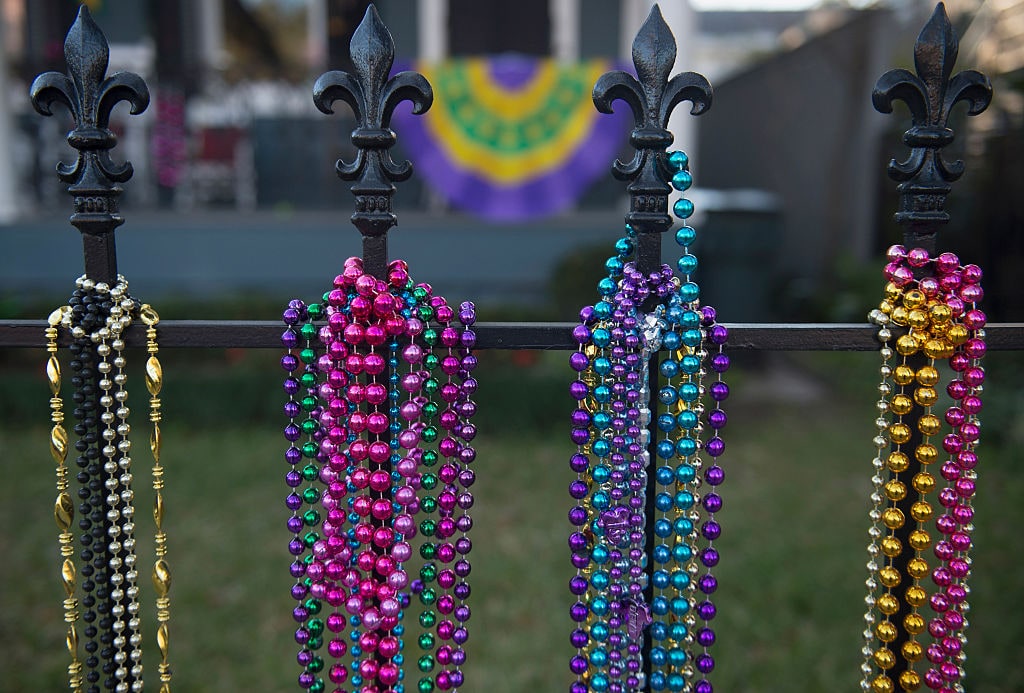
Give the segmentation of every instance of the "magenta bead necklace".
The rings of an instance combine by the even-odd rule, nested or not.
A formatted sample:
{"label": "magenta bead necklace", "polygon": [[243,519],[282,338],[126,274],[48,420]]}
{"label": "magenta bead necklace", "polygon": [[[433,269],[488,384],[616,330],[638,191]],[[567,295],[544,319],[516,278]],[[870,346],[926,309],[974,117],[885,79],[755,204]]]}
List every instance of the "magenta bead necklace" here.
{"label": "magenta bead necklace", "polygon": [[[469,561],[474,451],[472,447],[476,359],[473,355],[475,310],[468,302],[455,311],[426,284],[414,284],[403,261],[390,262],[385,281],[363,272],[361,259],[350,258],[321,303],[308,305],[293,300],[283,315],[287,328],[281,339],[289,352],[284,356],[287,425],[283,434],[291,444],[287,451],[291,542],[294,609],[301,689],[342,692],[400,691],[410,656],[406,619],[413,595],[418,601],[418,690],[455,690],[463,683],[464,644],[468,638]],[[417,534],[423,563],[417,578],[411,580],[407,570]]]}
{"label": "magenta bead necklace", "polygon": [[[877,692],[918,689],[922,684],[941,693],[963,692],[964,668],[974,508],[971,504],[976,488],[981,401],[986,316],[976,305],[982,299],[981,270],[975,265],[962,265],[952,252],[932,258],[927,251],[894,246],[889,249],[884,299],[868,317],[878,328],[882,359],[874,470],[868,567],[869,571],[862,690]],[[945,362],[952,374],[944,389],[951,401],[941,418],[933,411],[942,382],[937,366]],[[937,467],[944,484],[930,471]],[[912,474],[911,457],[919,470]],[[896,648],[900,631],[906,634]],[[940,510],[933,505],[936,494]]]}
{"label": "magenta bead necklace", "polygon": [[[568,539],[575,573],[569,587],[576,600],[569,612],[575,625],[569,639],[577,651],[570,661],[572,693],[590,691],[618,693],[643,689],[712,693],[708,676],[716,664],[709,650],[716,638],[710,624],[717,612],[711,596],[719,585],[712,571],[720,556],[713,544],[722,531],[714,515],[723,507],[717,489],[725,476],[716,459],[725,451],[720,432],[727,420],[721,405],[730,392],[721,377],[730,364],[723,350],[728,330],[715,322],[715,309],[700,306],[698,286],[690,279],[697,260],[687,251],[696,234],[686,225],[675,236],[685,252],[678,264],[683,276],[677,278],[667,264],[646,275],[634,265],[635,235],[630,228],[616,246],[619,255],[608,260],[609,276],[598,284],[601,301],[583,309],[573,335],[581,347],[570,356],[570,365],[579,375],[569,389],[578,406],[572,413],[571,439],[578,447],[569,464],[577,476],[568,491],[577,504],[568,515],[574,530]],[[668,160],[676,166],[679,190],[689,187],[685,156],[678,153]],[[689,217],[693,205],[676,205],[677,216]]]}

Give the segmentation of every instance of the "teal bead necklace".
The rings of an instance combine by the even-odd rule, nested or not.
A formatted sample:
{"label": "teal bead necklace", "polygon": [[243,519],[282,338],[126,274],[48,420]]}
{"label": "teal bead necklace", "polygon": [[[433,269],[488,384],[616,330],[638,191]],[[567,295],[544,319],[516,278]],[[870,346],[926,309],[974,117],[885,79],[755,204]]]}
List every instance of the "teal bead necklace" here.
{"label": "teal bead necklace", "polygon": [[[715,322],[715,309],[699,305],[699,289],[691,276],[698,264],[688,248],[695,238],[693,229],[685,225],[675,236],[685,252],[677,263],[681,278],[667,265],[646,276],[634,267],[635,233],[631,228],[616,244],[616,254],[605,263],[609,273],[597,286],[602,300],[581,310],[581,322],[572,333],[581,347],[570,356],[570,365],[579,375],[569,389],[578,404],[572,415],[571,439],[578,447],[569,464],[577,476],[568,490],[577,503],[568,516],[574,528],[569,540],[575,574],[569,588],[577,598],[569,613],[576,625],[569,639],[578,652],[571,660],[572,693],[591,691],[617,693],[642,689],[711,693],[707,676],[716,664],[708,651],[716,637],[709,625],[717,611],[710,597],[718,587],[711,570],[720,558],[713,544],[722,530],[713,515],[723,507],[716,488],[725,478],[717,459],[725,450],[719,433],[727,421],[721,404],[729,394],[722,377],[730,362],[723,350],[728,330]],[[691,183],[685,155],[678,151],[669,157],[674,187],[683,190]],[[692,216],[693,204],[682,198],[673,207],[679,218]],[[649,313],[640,308],[651,295],[659,301]],[[716,380],[707,385],[709,364]],[[656,401],[658,412],[651,412],[647,402]]]}

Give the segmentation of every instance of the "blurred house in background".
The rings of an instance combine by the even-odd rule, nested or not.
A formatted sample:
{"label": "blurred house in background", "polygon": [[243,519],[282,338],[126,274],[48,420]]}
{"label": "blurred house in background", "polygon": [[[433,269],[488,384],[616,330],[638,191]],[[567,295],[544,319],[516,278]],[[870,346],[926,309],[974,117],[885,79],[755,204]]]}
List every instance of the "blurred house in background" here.
{"label": "blurred house in background", "polygon": [[[679,146],[691,154],[697,188],[693,190],[706,296],[733,320],[791,317],[781,304],[814,307],[814,296],[834,283],[837,263],[867,260],[896,238],[889,222],[895,186],[884,178],[885,162],[898,151],[900,120],[875,113],[869,101],[874,82],[887,67],[910,64],[913,39],[931,9],[931,0],[904,0],[860,10],[837,2],[798,12],[694,12],[685,0],[660,3],[680,46],[675,71],[694,70],[709,76],[716,93],[712,111],[697,119],[681,104],[670,125]],[[434,230],[486,236],[493,255],[531,238],[547,239],[549,254],[493,280],[489,294],[543,301],[549,277],[566,257],[583,252],[580,244],[603,245],[618,233],[625,204],[623,187],[608,174],[611,159],[624,154],[630,118],[622,111],[617,127],[590,106],[587,89],[572,89],[565,75],[598,73],[605,67],[631,68],[631,40],[652,6],[651,0],[378,0],[375,4],[396,40],[396,64],[430,74],[439,98],[424,119],[396,117],[399,155],[413,158],[418,173],[395,198],[403,223],[428,237]],[[155,102],[141,118],[118,106],[112,127],[122,139],[118,151],[136,166],[125,200],[125,210],[220,209],[292,211],[346,210],[351,199],[334,174],[334,161],[351,156],[349,112],[326,117],[312,107],[311,81],[327,69],[350,69],[348,43],[369,2],[362,0],[91,0],[87,2],[111,43],[111,68],[137,71],[148,80]],[[64,209],[64,193],[50,169],[67,152],[59,137],[69,122],[39,117],[29,108],[26,87],[37,73],[64,67],[61,41],[77,10],[72,0],[0,0],[9,96],[3,101],[12,135],[0,145],[0,208],[5,184],[24,219],[42,210]],[[955,0],[947,5],[964,39],[958,68],[978,67],[997,79],[1014,79],[1024,65],[1022,0]],[[987,151],[984,143],[1015,132],[1006,145],[1020,140],[1022,103],[1017,91],[998,91],[993,115],[956,125],[964,155]],[[1021,224],[1009,203],[987,206],[994,248]],[[474,152],[472,176],[455,176],[461,152]],[[492,271],[462,281],[487,295]],[[473,204],[487,193],[495,205]]]}

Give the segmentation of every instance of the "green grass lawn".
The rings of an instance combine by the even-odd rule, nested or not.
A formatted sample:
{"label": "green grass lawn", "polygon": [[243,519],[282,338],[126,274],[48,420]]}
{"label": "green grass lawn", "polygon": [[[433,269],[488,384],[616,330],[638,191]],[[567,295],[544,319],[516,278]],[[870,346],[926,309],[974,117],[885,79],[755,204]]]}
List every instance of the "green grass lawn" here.
{"label": "green grass lawn", "polygon": [[[850,378],[870,372],[870,359],[850,365],[849,356],[817,355],[809,365],[844,384],[824,399],[790,405],[775,399],[738,401],[729,410],[720,550],[715,686],[717,691],[858,691],[873,410],[871,379]],[[167,470],[166,519],[173,573],[171,643],[176,691],[297,691],[289,587],[283,451],[276,373],[260,368],[231,381],[227,365],[213,373],[172,354],[166,358],[167,400],[163,458]],[[499,361],[483,364],[480,399],[491,411],[481,414],[477,469],[469,654],[464,690],[496,692],[564,691],[569,679],[568,508],[568,401],[563,354],[518,371]],[[0,431],[0,643],[0,691],[62,691],[66,664],[56,533],[52,515],[54,482],[45,426],[46,387],[42,381],[24,399],[26,407],[44,406],[34,425],[8,419]],[[966,688],[973,693],[1024,691],[1024,479],[1014,445],[982,445]],[[144,418],[136,420],[138,533],[145,575],[152,563],[149,470]],[[148,579],[143,582],[149,685],[155,691],[153,594]],[[735,379],[734,393],[758,377],[749,371]],[[222,411],[234,403],[242,414],[232,421]],[[221,393],[208,401],[196,400],[212,390]],[[270,406],[270,413],[260,418],[251,412]]]}

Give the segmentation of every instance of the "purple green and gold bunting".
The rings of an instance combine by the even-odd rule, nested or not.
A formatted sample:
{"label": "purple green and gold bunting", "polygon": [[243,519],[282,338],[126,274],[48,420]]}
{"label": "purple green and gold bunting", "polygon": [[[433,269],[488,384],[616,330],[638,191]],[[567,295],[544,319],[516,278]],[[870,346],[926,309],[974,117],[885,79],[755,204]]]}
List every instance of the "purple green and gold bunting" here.
{"label": "purple green and gold bunting", "polygon": [[455,207],[490,220],[509,221],[547,216],[571,206],[597,177],[605,173],[623,141],[629,121],[625,114],[598,114],[590,97],[597,78],[613,66],[605,60],[569,64],[517,56],[452,60],[437,64],[417,64],[413,67],[429,80],[435,91],[434,106],[422,117],[399,116],[403,143],[424,180]]}

